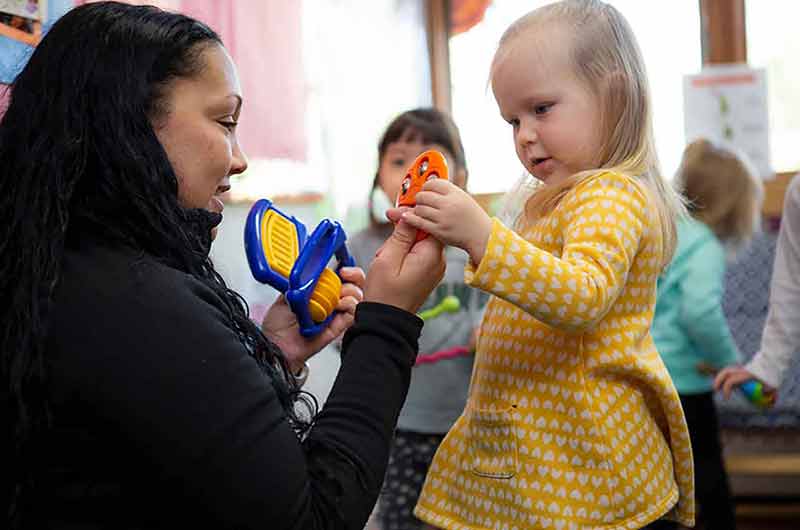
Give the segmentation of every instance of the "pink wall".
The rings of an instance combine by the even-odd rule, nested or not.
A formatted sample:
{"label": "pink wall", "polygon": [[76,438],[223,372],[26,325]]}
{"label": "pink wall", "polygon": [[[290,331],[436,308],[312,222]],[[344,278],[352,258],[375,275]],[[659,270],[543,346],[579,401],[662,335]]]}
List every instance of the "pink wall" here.
{"label": "pink wall", "polygon": [[179,10],[208,24],[219,33],[238,68],[245,100],[239,128],[239,132],[244,149],[251,158],[286,158],[298,161],[306,160],[305,102],[307,90],[302,59],[301,8],[303,3],[292,0],[281,0],[265,2],[246,2],[231,0],[181,0]]}
{"label": "pink wall", "polygon": [[[249,158],[284,158],[305,162],[307,153],[305,122],[305,106],[307,87],[302,58],[301,2],[293,0],[247,1],[225,0],[127,0],[128,3],[155,5],[164,9],[178,11],[203,21],[219,33],[238,68],[245,102],[238,131],[244,149]],[[89,3],[85,0],[76,0],[76,4]]]}

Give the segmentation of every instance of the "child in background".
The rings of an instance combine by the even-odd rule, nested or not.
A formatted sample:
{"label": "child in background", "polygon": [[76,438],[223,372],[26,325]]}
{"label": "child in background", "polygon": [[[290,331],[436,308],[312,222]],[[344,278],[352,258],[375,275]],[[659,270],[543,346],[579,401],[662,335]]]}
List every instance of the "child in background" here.
{"label": "child in background", "polygon": [[388,214],[468,252],[467,283],[492,294],[479,334],[467,406],[442,443],[433,460],[415,514],[429,524],[448,529],[521,528],[639,528],[667,517],[691,526],[694,518],[693,473],[690,439],[677,393],[650,336],[657,278],[672,256],[675,243],[675,215],[684,210],[679,196],[661,179],[652,139],[650,97],[642,59],[630,27],[617,10],[599,1],[569,0],[539,8],[515,22],[502,37],[492,65],[490,82],[502,116],[510,125],[519,161],[542,183],[530,196],[514,230],[491,218],[461,188],[439,179],[426,182],[413,210],[393,210]]}
{"label": "child in background", "polygon": [[694,459],[696,482],[695,486],[700,516],[708,530],[735,528],[735,515],[727,475],[724,469],[717,417],[713,399],[711,370],[718,370],[739,361],[740,356],[722,309],[723,282],[727,257],[749,239],[757,228],[760,220],[761,190],[760,181],[746,164],[732,152],[703,140],[697,140],[686,147],[675,183],[688,200],[691,217],[682,218],[678,224],[678,245],[672,262],[658,282],[656,309],[652,327],[653,339],[679,393],[691,437]]}
{"label": "child in background", "polygon": [[[419,341],[418,365],[413,369],[406,403],[400,413],[383,490],[378,504],[378,516],[382,530],[410,530],[421,528],[422,524],[412,513],[433,455],[444,436],[464,408],[473,361],[472,354],[433,362],[424,362],[425,358],[456,347],[474,348],[474,332],[481,318],[487,295],[464,285],[463,271],[467,261],[466,252],[456,248],[448,248],[446,252],[447,268],[443,281],[423,305],[422,311],[436,306],[448,295],[459,297],[460,309],[456,312],[443,314],[426,322]],[[466,187],[467,173],[464,151],[457,128],[449,117],[436,109],[422,108],[405,112],[393,120],[384,133],[378,145],[379,164],[370,199],[370,227],[348,238],[348,246],[357,263],[367,271],[376,252],[390,234],[393,226],[386,217],[386,210],[393,206],[408,168],[423,151],[435,148],[447,158],[451,181],[460,188]]]}

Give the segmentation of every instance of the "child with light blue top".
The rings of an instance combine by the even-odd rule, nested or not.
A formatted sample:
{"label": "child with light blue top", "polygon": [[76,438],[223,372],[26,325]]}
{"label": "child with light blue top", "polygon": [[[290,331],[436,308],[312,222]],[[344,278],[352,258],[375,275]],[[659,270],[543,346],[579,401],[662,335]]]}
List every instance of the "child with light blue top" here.
{"label": "child with light blue top", "polygon": [[722,309],[723,283],[727,260],[753,235],[759,224],[762,192],[760,182],[746,162],[733,152],[704,140],[697,140],[687,146],[675,182],[687,198],[690,217],[678,221],[678,245],[672,261],[658,282],[657,299],[651,334],[679,393],[690,432],[694,458],[699,520],[705,521],[707,529],[735,529],[735,517],[727,476],[724,469],[717,417],[713,399],[713,372],[741,361],[740,356]]}

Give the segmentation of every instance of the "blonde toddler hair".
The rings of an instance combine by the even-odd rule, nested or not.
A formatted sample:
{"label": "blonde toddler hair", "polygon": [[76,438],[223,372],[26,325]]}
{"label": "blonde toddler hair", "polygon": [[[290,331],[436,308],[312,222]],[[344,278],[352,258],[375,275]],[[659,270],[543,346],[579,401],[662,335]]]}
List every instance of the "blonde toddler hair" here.
{"label": "blonde toddler hair", "polygon": [[599,0],[565,0],[536,9],[514,22],[501,37],[492,67],[492,78],[497,64],[518,37],[530,31],[559,24],[568,31],[571,62],[576,74],[597,97],[601,105],[601,128],[605,139],[599,158],[600,162],[598,168],[581,172],[553,186],[539,186],[526,202],[524,218],[530,222],[551,211],[566,193],[581,181],[603,170],[617,171],[635,178],[655,203],[662,233],[662,268],[669,264],[676,244],[675,216],[686,214],[681,197],[661,177],[652,131],[652,108],[645,67],[639,48],[629,24],[615,8]]}
{"label": "blonde toddler hair", "polygon": [[676,189],[681,190],[688,201],[688,208],[691,216],[707,225],[723,243],[735,251],[750,239],[760,225],[760,214],[763,195],[763,185],[748,161],[734,150],[713,143],[705,139],[698,139],[686,146],[675,180]]}

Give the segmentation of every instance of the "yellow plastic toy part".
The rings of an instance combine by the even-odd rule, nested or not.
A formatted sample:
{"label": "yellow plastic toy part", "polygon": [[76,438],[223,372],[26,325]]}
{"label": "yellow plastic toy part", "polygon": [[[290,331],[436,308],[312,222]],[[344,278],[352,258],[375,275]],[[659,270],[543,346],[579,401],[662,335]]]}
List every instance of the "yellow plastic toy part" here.
{"label": "yellow plastic toy part", "polygon": [[[288,280],[292,268],[299,254],[299,249],[297,233],[295,225],[287,219],[274,211],[269,209],[262,218],[262,236],[261,240],[264,245],[264,253],[270,268]],[[312,320],[317,323],[322,322],[333,312],[338,303],[342,285],[341,281],[337,274],[326,267],[321,274],[309,301],[309,310]]]}
{"label": "yellow plastic toy part", "polygon": [[309,301],[309,308],[312,319],[317,323],[324,321],[334,310],[338,303],[341,291],[342,284],[338,275],[329,268],[324,268],[321,274]]}
{"label": "yellow plastic toy part", "polygon": [[262,235],[261,239],[265,256],[270,267],[276,272],[288,280],[292,268],[299,254],[299,248],[297,232],[294,224],[273,210],[269,210],[262,216]]}

